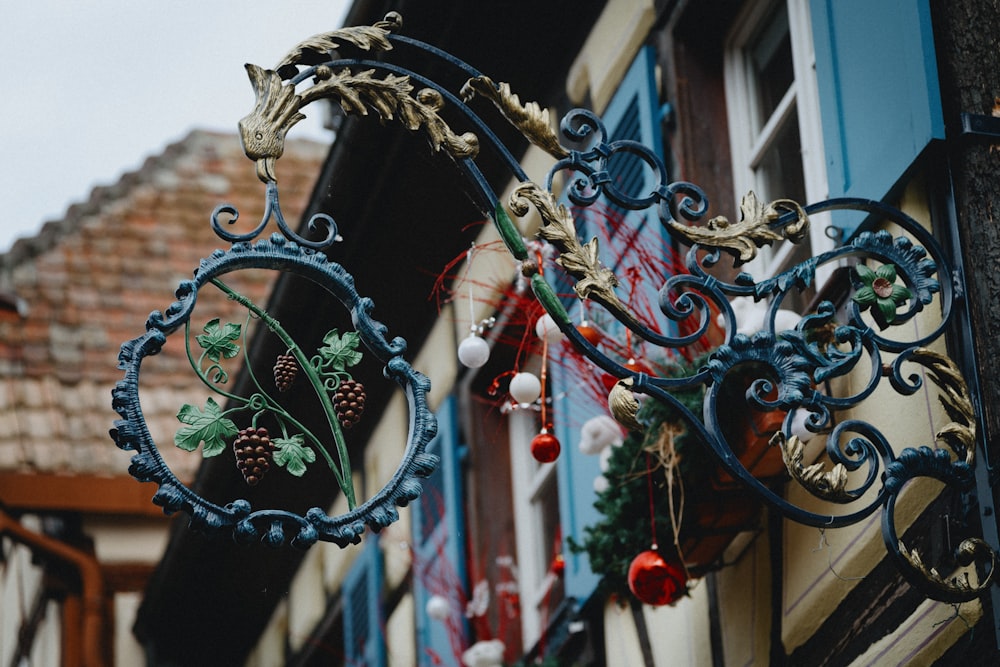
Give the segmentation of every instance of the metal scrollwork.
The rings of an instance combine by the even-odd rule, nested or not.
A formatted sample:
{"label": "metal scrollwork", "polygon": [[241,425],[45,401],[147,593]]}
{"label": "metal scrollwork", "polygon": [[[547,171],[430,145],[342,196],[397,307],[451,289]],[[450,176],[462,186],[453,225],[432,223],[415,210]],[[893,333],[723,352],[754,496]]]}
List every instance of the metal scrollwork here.
{"label": "metal scrollwork", "polygon": [[[894,524],[895,503],[904,486],[917,477],[931,477],[964,494],[974,485],[976,436],[973,400],[956,364],[929,349],[954,323],[963,276],[933,235],[910,216],[877,201],[839,198],[805,206],[783,198],[766,204],[750,192],[742,199],[740,221],[708,216],[709,200],[697,184],[669,181],[667,167],[656,151],[635,141],[612,139],[599,116],[579,108],[564,115],[559,127],[562,140],[550,129],[548,112],[443,51],[397,34],[402,21],[392,13],[375,26],[334,31],[300,43],[272,71],[248,65],[256,106],[239,124],[244,147],[268,189],[268,213],[250,234],[228,232],[222,216],[238,216],[232,207],[221,206],[212,217],[216,232],[234,246],[207,259],[194,279],[179,286],[177,303],[149,317],[146,334],[122,346],[121,364],[127,375],[115,391],[118,445],[137,451],[132,474],[162,484],[156,500],[167,508],[191,511],[194,523],[208,527],[234,526],[237,538],[281,543],[290,530],[303,545],[319,539],[354,541],[366,523],[374,528],[394,519],[396,508],[415,497],[433,462],[422,450],[434,428],[424,400],[427,382],[402,359],[403,344],[386,340],[384,328],[368,317],[372,305],[357,295],[349,275],[317,254],[338,237],[334,221],[320,216],[311,222],[325,230],[325,240],[309,242],[292,232],[281,217],[274,169],[288,131],[302,116],[301,107],[319,98],[336,99],[346,113],[399,121],[404,128],[425,133],[434,151],[455,163],[466,179],[467,193],[496,227],[546,311],[584,357],[619,380],[610,391],[610,412],[630,428],[639,428],[636,393],[670,406],[677,424],[716,455],[718,466],[787,518],[811,526],[832,528],[854,524],[881,510],[884,544],[906,578],[932,598],[950,601],[971,600],[993,584],[995,549],[979,539],[966,540],[958,547],[957,563],[976,566],[976,574],[942,575],[901,543]],[[142,421],[137,398],[138,364],[189,318],[197,291],[225,269],[285,264],[326,285],[353,313],[366,344],[386,365],[386,373],[406,389],[416,410],[405,461],[386,489],[345,518],[329,519],[318,508],[299,518],[279,511],[253,512],[244,499],[223,507],[200,501],[165,470]],[[514,216],[525,216],[532,205],[542,217],[539,239],[558,248],[555,263],[575,280],[575,295],[595,303],[638,344],[669,360],[681,355],[720,321],[719,341],[697,369],[678,376],[629,365],[616,352],[584,337],[572,323],[563,295],[557,295],[477,162],[480,148],[490,148],[517,183],[507,204]],[[668,325],[654,324],[628,301],[628,273],[618,275],[604,264],[598,238],[580,239],[576,215],[594,205],[647,213],[677,245],[690,247],[682,265],[663,270],[656,305]],[[951,422],[936,434],[939,445],[894,449],[883,430],[851,413],[883,386],[909,397],[923,386],[919,374],[903,375],[910,364],[919,364],[941,391],[940,401]],[[837,512],[799,507],[749,471],[727,438],[725,424],[733,399],[722,388],[740,382],[736,402],[748,410],[785,415],[773,439],[790,477]],[[738,267],[754,259],[762,246],[803,240],[817,214],[840,210],[862,211],[869,220],[845,242],[760,281],[743,271],[726,280],[711,271],[725,253]],[[475,95],[488,98],[494,112],[557,160],[540,186],[530,181],[510,151],[469,103]],[[821,299],[796,316],[796,324],[780,324],[793,297],[814,286],[819,267],[840,268],[843,297]],[[467,82],[460,90],[450,90],[394,61],[400,43],[452,71],[449,80]],[[650,177],[641,191],[630,191],[610,175],[612,160],[633,162]],[[758,304],[762,314],[754,332],[741,332],[735,304],[741,299]],[[802,441],[808,433],[825,438],[820,460],[810,460]],[[214,354],[226,355],[226,334],[214,328],[205,334]],[[704,394],[701,411],[688,409],[676,394],[696,390]],[[455,133],[439,114],[446,106],[452,123],[463,123],[470,131]],[[281,233],[255,242],[273,217]],[[565,180],[562,199],[553,194],[557,178]],[[267,396],[255,400],[254,409],[269,407]],[[210,385],[219,371],[202,370]],[[309,80],[312,84],[299,94],[294,86]]]}

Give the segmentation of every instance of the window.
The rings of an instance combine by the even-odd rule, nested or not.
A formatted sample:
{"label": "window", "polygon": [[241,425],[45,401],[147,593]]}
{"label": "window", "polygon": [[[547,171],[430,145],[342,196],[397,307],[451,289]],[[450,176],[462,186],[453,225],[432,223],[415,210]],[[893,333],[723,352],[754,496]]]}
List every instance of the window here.
{"label": "window", "polygon": [[[462,486],[459,431],[457,420],[455,396],[451,395],[445,399],[436,414],[439,430],[425,451],[439,457],[441,461],[431,476],[422,481],[423,493],[411,506],[413,538],[413,580],[419,665],[447,664],[456,647],[466,641],[467,632],[462,601],[465,588],[464,509],[462,503]],[[443,620],[431,619],[426,612],[427,601],[436,594],[450,602],[449,616]]]}
{"label": "window", "polygon": [[355,562],[346,576],[342,586],[344,645],[345,664],[378,667],[386,664],[385,646],[381,608],[382,564],[377,535],[368,532]]}
{"label": "window", "polygon": [[[803,205],[826,198],[827,194],[809,8],[806,0],[781,0],[769,3],[750,3],[738,18],[726,45],[725,84],[735,191],[737,203],[751,190],[764,202],[780,199],[792,199]],[[829,222],[821,218],[813,220],[808,239],[799,244],[786,243],[761,249],[757,259],[747,269],[758,278],[773,275],[832,246],[824,231]],[[796,307],[808,301],[808,295],[801,295]]]}
{"label": "window", "polygon": [[553,558],[559,548],[560,527],[559,498],[555,463],[539,463],[531,456],[530,443],[542,428],[537,413],[527,409],[516,409],[508,415],[514,509],[516,520],[517,559],[519,575],[522,637],[524,648],[528,649],[538,641],[549,620],[549,614],[562,600],[564,595],[561,580],[548,576]]}

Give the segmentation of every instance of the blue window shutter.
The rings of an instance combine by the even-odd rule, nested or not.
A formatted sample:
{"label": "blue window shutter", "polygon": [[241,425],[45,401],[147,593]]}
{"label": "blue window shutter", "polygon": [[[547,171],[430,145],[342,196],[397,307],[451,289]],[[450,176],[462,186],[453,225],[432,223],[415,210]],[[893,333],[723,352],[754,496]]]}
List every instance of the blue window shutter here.
{"label": "blue window shutter", "polygon": [[342,588],[344,645],[345,664],[353,666],[382,667],[387,663],[381,610],[382,564],[377,535],[370,533],[366,535],[362,550],[345,578]]}
{"label": "blue window shutter", "polygon": [[[601,516],[593,505],[595,500],[594,481],[601,473],[597,456],[583,454],[579,449],[580,428],[585,421],[607,411],[606,405],[590,396],[582,395],[579,384],[564,367],[554,363],[550,370],[550,395],[554,397],[554,432],[562,445],[562,453],[557,460],[560,518],[563,539],[570,537],[582,543],[585,527],[596,523]],[[659,122],[659,103],[655,81],[655,49],[644,46],[631,65],[602,117],[611,141],[633,139],[654,150],[662,158],[662,138]],[[600,578],[591,571],[586,554],[577,554],[563,547],[565,595],[583,604],[595,590]],[[648,168],[640,166],[633,156],[619,161],[613,157],[609,162],[608,170],[613,182],[619,183],[623,191],[642,196],[650,193],[656,187],[655,176]],[[628,245],[642,244],[656,248],[663,247],[663,233],[654,210],[641,212],[628,212],[632,219],[625,227],[640,230],[639,236],[629,240]],[[612,248],[604,257],[605,263],[615,269],[615,259],[622,256],[624,248]],[[650,284],[650,303],[657,304],[656,290],[659,286]],[[588,238],[594,234],[578,223],[582,237]],[[609,213],[622,212],[609,202]],[[620,331],[608,330],[609,335],[617,335]]]}
{"label": "blue window shutter", "polygon": [[[456,639],[460,642],[466,638],[466,623],[459,602],[466,587],[463,498],[459,434],[455,396],[449,395],[437,412],[438,434],[428,445],[427,451],[440,457],[440,464],[433,474],[423,482],[423,494],[411,506],[414,559],[413,586],[417,633],[418,665],[460,666],[459,658],[456,654]],[[425,612],[428,599],[437,593],[453,603],[452,615],[447,623],[429,618]],[[451,636],[460,632],[461,637]]]}
{"label": "blue window shutter", "polygon": [[594,592],[600,577],[593,573],[586,553],[574,553],[565,545],[569,537],[582,544],[585,528],[596,523],[601,517],[593,505],[596,498],[594,479],[600,475],[599,457],[582,453],[579,449],[580,429],[585,421],[601,413],[606,409],[589,396],[581,395],[580,387],[565,367],[557,363],[550,367],[550,392],[553,397],[555,435],[563,447],[557,462],[560,522],[564,543],[562,552],[565,562],[563,577],[566,598],[573,598],[582,605]]}
{"label": "blue window shutter", "polygon": [[944,138],[944,127],[930,15],[929,0],[811,0],[817,78],[830,197],[859,197],[883,200],[931,140]]}

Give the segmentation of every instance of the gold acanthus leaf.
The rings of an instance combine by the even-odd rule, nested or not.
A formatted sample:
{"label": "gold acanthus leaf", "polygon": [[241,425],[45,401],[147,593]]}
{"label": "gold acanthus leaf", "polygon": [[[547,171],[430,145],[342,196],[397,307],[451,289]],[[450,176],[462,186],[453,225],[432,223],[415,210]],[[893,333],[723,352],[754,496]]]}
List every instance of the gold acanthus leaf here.
{"label": "gold acanthus leaf", "polygon": [[553,194],[531,182],[523,182],[512,191],[509,201],[510,210],[519,217],[526,215],[531,204],[539,211],[543,223],[538,233],[539,237],[553,244],[561,253],[555,261],[577,280],[574,289],[579,298],[596,300],[624,320],[639,326],[637,319],[619,299],[614,289],[620,284],[613,271],[603,266],[599,259],[599,243],[595,236],[585,245],[578,239],[573,218],[567,207],[557,202]]}
{"label": "gold acanthus leaf", "polygon": [[381,79],[374,77],[374,70],[367,70],[355,73],[346,68],[339,72],[317,71],[317,76],[322,80],[302,94],[303,105],[316,99],[331,97],[337,99],[346,113],[366,115],[371,107],[383,122],[397,117],[408,130],[415,131],[423,127],[434,151],[443,150],[458,159],[476,157],[480,145],[474,133],[455,134],[437,112],[443,107],[443,99],[439,93],[431,89],[422,89],[412,97],[413,87],[408,76],[388,75]]}
{"label": "gold acanthus leaf", "polygon": [[974,410],[969,390],[959,369],[950,358],[927,348],[917,348],[910,357],[911,361],[919,363],[927,368],[929,377],[942,392],[938,398],[947,413],[952,420],[936,433],[936,438],[949,447],[956,456],[971,466],[975,464],[976,438],[976,423]]}
{"label": "gold acanthus leaf", "polygon": [[255,65],[246,65],[256,96],[255,108],[239,122],[240,136],[246,155],[256,161],[258,177],[264,182],[275,181],[274,163],[282,155],[285,136],[289,128],[305,116],[298,109],[316,100],[329,97],[337,99],[345,113],[367,115],[371,108],[383,122],[397,118],[411,132],[425,127],[430,144],[435,151],[443,150],[458,159],[476,157],[479,149],[478,139],[474,133],[455,134],[438,114],[443,105],[441,94],[428,88],[419,91],[415,98],[409,77],[390,74],[381,79],[374,77],[374,69],[353,73],[348,67],[336,73],[326,67],[318,67],[316,71],[317,84],[299,94],[273,70],[265,70]]}
{"label": "gold acanthus leaf", "polygon": [[780,447],[783,461],[791,477],[814,496],[831,502],[844,503],[854,500],[846,491],[848,472],[843,464],[837,463],[828,471],[824,471],[825,465],[819,462],[808,466],[803,465],[804,453],[804,444],[795,434],[787,439],[782,431],[776,431],[769,443]]}
{"label": "gold acanthus leaf", "polygon": [[[809,227],[809,219],[800,205],[792,200],[780,199],[765,205],[759,201],[755,193],[750,191],[743,198],[740,204],[741,216],[739,223],[731,223],[725,216],[718,216],[709,220],[704,227],[688,226],[674,221],[670,221],[671,228],[690,243],[723,249],[734,255],[734,264],[738,265],[754,260],[759,248],[777,241],[787,240],[796,243],[804,239]],[[795,220],[775,230],[770,224],[788,212],[794,212],[797,216]]]}
{"label": "gold acanthus leaf", "polygon": [[907,562],[925,578],[928,582],[937,587],[951,592],[968,593],[968,599],[972,599],[976,595],[988,589],[992,584],[996,567],[996,555],[986,542],[978,538],[970,538],[964,540],[960,543],[957,551],[959,564],[965,566],[971,565],[977,558],[989,560],[990,566],[984,578],[976,584],[972,583],[968,572],[962,572],[959,576],[944,577],[936,569],[924,563],[917,549],[908,549],[901,539],[897,543],[900,553]]}
{"label": "gold acanthus leaf", "polygon": [[375,49],[385,51],[392,50],[392,45],[387,37],[390,32],[398,31],[402,26],[402,16],[395,12],[391,12],[386,15],[384,20],[376,23],[372,26],[353,26],[315,35],[296,45],[274,68],[277,72],[288,66],[301,63],[306,52],[323,53],[335,50],[343,43],[349,43],[365,51]]}
{"label": "gold acanthus leaf", "polygon": [[569,156],[569,151],[561,146],[555,133],[552,129],[549,111],[533,101],[522,105],[517,95],[511,91],[510,84],[503,82],[496,84],[487,76],[481,75],[469,79],[461,89],[461,96],[466,103],[478,94],[490,100],[510,123],[521,132],[524,137],[553,157],[561,159]]}
{"label": "gold acanthus leaf", "polygon": [[618,380],[609,392],[608,401],[609,411],[616,421],[630,430],[641,431],[645,428],[638,420],[636,416],[639,408],[639,404],[632,391],[633,381],[631,377]]}

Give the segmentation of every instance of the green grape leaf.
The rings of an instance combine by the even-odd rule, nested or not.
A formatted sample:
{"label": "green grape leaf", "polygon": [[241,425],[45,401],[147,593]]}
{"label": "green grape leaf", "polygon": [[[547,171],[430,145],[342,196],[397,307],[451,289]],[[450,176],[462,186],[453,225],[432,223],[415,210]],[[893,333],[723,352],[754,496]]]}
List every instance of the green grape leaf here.
{"label": "green grape leaf", "polygon": [[204,328],[205,333],[196,336],[196,341],[205,351],[207,357],[217,363],[223,358],[234,358],[239,352],[241,347],[232,341],[239,340],[241,333],[241,325],[236,323],[227,323],[221,326],[219,318],[215,318],[207,323]]}
{"label": "green grape leaf", "polygon": [[176,446],[186,451],[194,451],[204,441],[203,457],[211,457],[217,455],[226,449],[226,440],[238,434],[239,430],[233,421],[223,416],[222,408],[210,396],[206,402],[204,411],[190,404],[183,405],[177,414],[177,419],[184,424],[175,434],[174,441]]}
{"label": "green grape leaf", "polygon": [[324,336],[324,346],[318,350],[319,355],[336,370],[341,371],[360,362],[363,355],[358,349],[360,342],[359,333],[352,331],[347,332],[341,337],[337,329],[333,329]]}
{"label": "green grape leaf", "polygon": [[273,457],[275,464],[286,468],[289,473],[300,478],[305,472],[308,464],[316,461],[316,454],[314,450],[304,444],[304,435],[296,434],[288,438],[274,438],[272,442],[276,448]]}

